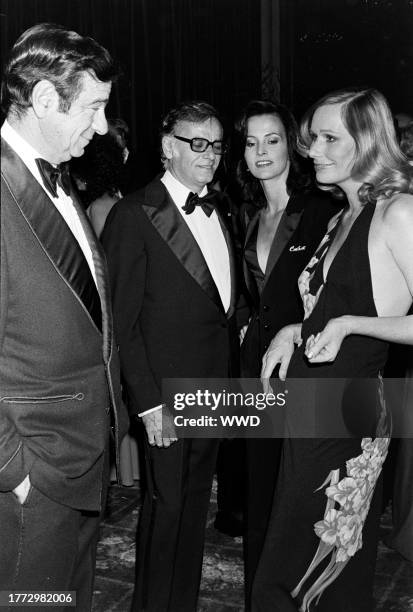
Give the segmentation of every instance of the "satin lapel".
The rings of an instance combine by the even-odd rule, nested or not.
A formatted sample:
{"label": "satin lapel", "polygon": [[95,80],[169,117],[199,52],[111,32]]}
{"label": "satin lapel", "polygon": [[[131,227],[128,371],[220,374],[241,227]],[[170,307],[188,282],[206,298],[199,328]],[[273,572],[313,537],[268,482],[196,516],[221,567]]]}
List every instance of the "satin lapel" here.
{"label": "satin lapel", "polygon": [[226,314],[228,319],[234,314],[237,298],[237,281],[236,283],[237,276],[236,263],[234,249],[232,239],[229,230],[217,209],[216,213],[222,229],[227,245],[229,257],[230,272],[231,284],[231,292],[230,305]]}
{"label": "satin lapel", "polygon": [[297,204],[299,204],[296,196],[292,195],[282,216],[272,243],[266,267],[264,287],[274,267],[297,227],[303,213],[303,207],[298,208]]}
{"label": "satin lapel", "polygon": [[255,227],[258,222],[260,214],[260,210],[257,210],[256,212],[248,222],[245,238],[244,245],[245,246],[247,245],[250,239],[252,233]]}
{"label": "satin lapel", "polygon": [[223,310],[222,303],[219,293],[202,253],[190,230],[161,182],[156,181],[147,186],[144,200],[148,203],[141,206],[143,210],[155,228],[187,271],[219,308]]}
{"label": "satin lapel", "polygon": [[21,160],[7,144],[2,139],[2,174],[12,193],[17,206],[20,210],[45,253],[57,271],[73,292],[98,329],[101,330],[101,313],[99,296],[87,262],[77,241],[51,200]]}
{"label": "satin lapel", "polygon": [[[243,268],[245,283],[250,294],[255,304],[259,303],[259,294],[256,282],[253,275],[250,270],[248,264],[243,256]],[[259,222],[260,210],[257,211],[248,223],[246,233],[244,244],[244,251],[251,239],[251,236],[258,222]]]}
{"label": "satin lapel", "polygon": [[112,348],[113,330],[113,324],[110,292],[106,259],[102,246],[97,238],[89,219],[80,203],[74,190],[72,189],[70,194],[83,228],[91,250],[95,269],[96,282],[100,299],[99,307],[101,315],[103,339],[103,356],[105,364],[109,360]]}

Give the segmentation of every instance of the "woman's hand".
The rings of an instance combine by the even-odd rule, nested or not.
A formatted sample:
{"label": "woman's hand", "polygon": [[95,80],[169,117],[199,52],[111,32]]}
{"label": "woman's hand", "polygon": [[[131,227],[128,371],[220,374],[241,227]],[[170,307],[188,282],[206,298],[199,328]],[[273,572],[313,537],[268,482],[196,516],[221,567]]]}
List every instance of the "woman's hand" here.
{"label": "woman's hand", "polygon": [[334,361],[340,349],[344,339],[350,332],[349,317],[344,316],[337,318],[331,319],[323,330],[316,335],[309,336],[306,343],[305,353],[310,363],[321,363]]}
{"label": "woman's hand", "polygon": [[295,344],[300,345],[302,341],[301,338],[301,324],[293,324],[285,327],[280,330],[273,339],[268,349],[263,357],[263,364],[261,372],[261,379],[265,393],[270,393],[272,390],[269,381],[271,375],[275,367],[280,363],[279,374],[279,379],[285,380],[290,360],[295,348]]}

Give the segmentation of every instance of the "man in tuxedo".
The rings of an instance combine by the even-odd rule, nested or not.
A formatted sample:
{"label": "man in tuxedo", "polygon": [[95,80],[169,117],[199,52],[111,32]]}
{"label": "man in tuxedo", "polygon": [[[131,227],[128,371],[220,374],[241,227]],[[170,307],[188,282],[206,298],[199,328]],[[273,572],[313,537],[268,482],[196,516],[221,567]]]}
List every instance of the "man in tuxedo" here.
{"label": "man in tuxedo", "polygon": [[105,109],[116,72],[110,54],[94,40],[52,24],[38,24],[22,34],[13,47],[6,65],[2,90],[2,105],[8,117],[1,128],[1,255],[0,314],[0,590],[22,591],[76,591],[78,610],[91,610],[95,557],[99,519],[106,497],[110,428],[117,445],[127,426],[127,416],[121,402],[117,351],[113,339],[111,312],[104,256],[76,197],[64,164],[73,156],[80,156],[93,134],[107,132]]}
{"label": "man in tuxedo", "polygon": [[162,378],[216,378],[229,376],[233,366],[237,342],[233,318],[235,291],[233,254],[228,231],[218,211],[221,197],[219,193],[208,192],[207,186],[212,180],[224,150],[222,125],[216,110],[205,102],[181,103],[166,115],[161,126],[161,140],[165,172],[144,188],[118,202],[109,215],[102,237],[103,244],[107,254],[113,294],[115,327],[120,349],[121,367],[130,413],[141,418],[145,429],[145,456],[147,487],[138,530],[137,559],[137,578],[133,609],[142,612],[193,612],[196,608],[202,565],[205,526],[216,459],[218,439],[176,439],[169,411],[162,393]]}

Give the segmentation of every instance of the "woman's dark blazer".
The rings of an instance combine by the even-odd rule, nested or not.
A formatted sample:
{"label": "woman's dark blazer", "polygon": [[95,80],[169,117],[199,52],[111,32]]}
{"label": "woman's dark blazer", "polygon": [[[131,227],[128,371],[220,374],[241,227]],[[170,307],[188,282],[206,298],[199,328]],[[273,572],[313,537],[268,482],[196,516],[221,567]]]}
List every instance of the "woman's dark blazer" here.
{"label": "woman's dark blazer", "polygon": [[241,363],[243,377],[256,377],[260,375],[262,357],[276,333],[286,325],[303,320],[303,309],[297,283],[298,277],[312,256],[325,233],[329,219],[340,209],[340,205],[329,194],[316,190],[308,192],[296,192],[291,195],[272,244],[267,264],[263,288],[260,296],[255,278],[248,266],[245,257],[245,249],[259,220],[259,209],[251,203],[246,203],[240,208],[241,224],[245,232],[243,265],[245,285],[252,308],[252,314],[249,326],[241,348]]}

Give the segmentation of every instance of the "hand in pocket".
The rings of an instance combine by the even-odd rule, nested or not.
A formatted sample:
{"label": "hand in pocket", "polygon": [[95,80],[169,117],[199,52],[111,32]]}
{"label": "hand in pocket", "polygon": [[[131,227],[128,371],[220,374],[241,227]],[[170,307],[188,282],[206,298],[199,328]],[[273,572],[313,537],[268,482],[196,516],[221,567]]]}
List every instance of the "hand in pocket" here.
{"label": "hand in pocket", "polygon": [[20,504],[22,505],[24,504],[26,500],[31,487],[30,478],[28,474],[23,481],[14,489],[13,488],[13,492],[16,496]]}

